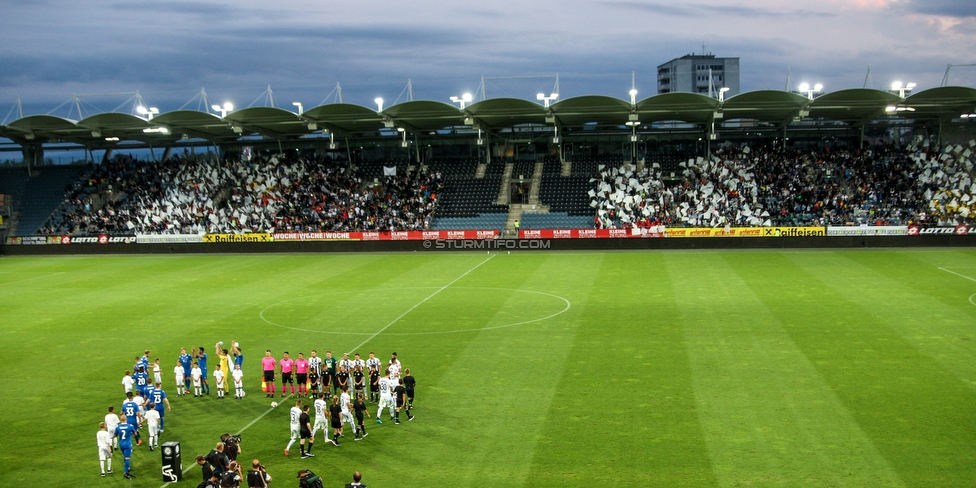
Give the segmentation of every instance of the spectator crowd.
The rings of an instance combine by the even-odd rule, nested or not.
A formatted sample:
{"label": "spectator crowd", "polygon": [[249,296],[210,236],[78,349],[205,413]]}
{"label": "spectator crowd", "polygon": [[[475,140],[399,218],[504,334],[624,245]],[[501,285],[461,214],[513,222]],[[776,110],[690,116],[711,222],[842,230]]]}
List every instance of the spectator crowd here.
{"label": "spectator crowd", "polygon": [[346,161],[303,158],[292,154],[253,158],[246,162],[175,157],[156,163],[136,160],[128,156],[120,156],[97,166],[81,181],[68,188],[64,202],[38,232],[49,235],[181,234],[363,230],[386,231],[423,230],[429,227],[444,180],[439,172],[387,176],[366,182]]}
{"label": "spectator crowd", "polygon": [[973,154],[976,144],[948,146],[940,150],[926,148],[923,140],[916,140],[916,145],[903,150],[884,145],[859,149],[815,149],[807,150],[725,145],[708,158],[696,157],[680,164],[681,173],[666,180],[658,167],[637,169],[633,166],[599,167],[599,176],[591,180],[595,187],[589,190],[596,228],[672,226],[673,227],[875,225],[955,225],[972,222],[976,208],[976,187],[973,183]]}

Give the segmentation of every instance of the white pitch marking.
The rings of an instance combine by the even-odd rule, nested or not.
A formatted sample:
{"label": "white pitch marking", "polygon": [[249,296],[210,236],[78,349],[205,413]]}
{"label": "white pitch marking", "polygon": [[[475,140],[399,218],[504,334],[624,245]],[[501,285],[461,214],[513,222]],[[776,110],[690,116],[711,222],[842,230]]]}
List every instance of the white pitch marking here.
{"label": "white pitch marking", "polygon": [[976,282],[976,278],[975,278],[958,273],[942,267],[939,267],[938,269],[972,281]]}
{"label": "white pitch marking", "polygon": [[0,286],[8,285],[13,284],[39,279],[65,274],[65,272],[56,272],[58,273],[53,273],[45,275],[38,276],[30,278],[27,278],[10,282],[0,283]]}
{"label": "white pitch marking", "polygon": [[415,309],[447,288],[472,272],[482,265],[491,260],[496,255],[490,255],[487,259],[481,262],[466,272],[419,302],[406,311],[358,345],[351,349],[351,351],[356,351],[376,337]]}

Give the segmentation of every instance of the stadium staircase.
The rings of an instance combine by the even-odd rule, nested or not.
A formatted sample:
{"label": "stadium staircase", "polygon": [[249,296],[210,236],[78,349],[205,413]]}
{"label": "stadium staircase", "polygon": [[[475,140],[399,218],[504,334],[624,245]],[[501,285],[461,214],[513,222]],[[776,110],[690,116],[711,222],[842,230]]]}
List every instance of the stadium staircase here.
{"label": "stadium staircase", "polygon": [[430,169],[441,171],[444,177],[445,189],[439,194],[437,207],[431,226],[431,230],[504,230],[507,213],[507,204],[498,204],[498,188],[503,187],[504,165],[499,161],[494,161],[484,164],[472,159],[454,159],[450,160],[435,160],[427,163]]}

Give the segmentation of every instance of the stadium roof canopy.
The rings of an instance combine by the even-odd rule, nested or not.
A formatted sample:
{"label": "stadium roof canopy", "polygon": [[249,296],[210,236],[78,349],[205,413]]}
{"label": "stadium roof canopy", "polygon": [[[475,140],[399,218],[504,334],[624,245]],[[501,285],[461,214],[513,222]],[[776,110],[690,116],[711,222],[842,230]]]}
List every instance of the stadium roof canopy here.
{"label": "stadium roof canopy", "polygon": [[30,115],[0,127],[0,135],[22,145],[50,142],[72,142],[94,149],[113,147],[121,141],[138,141],[158,147],[173,145],[182,139],[202,139],[215,144],[232,144],[258,136],[271,140],[295,140],[325,133],[346,137],[377,136],[382,130],[398,130],[423,135],[460,127],[496,132],[526,124],[570,129],[597,126],[617,130],[626,125],[640,126],[642,131],[654,130],[649,124],[662,121],[679,121],[704,127],[711,122],[750,119],[784,127],[801,119],[814,125],[820,121],[858,125],[885,118],[895,122],[919,122],[948,121],[976,111],[976,89],[965,87],[940,87],[918,92],[903,99],[887,91],[868,89],[847,89],[821,95],[814,100],[786,91],[764,90],[742,93],[722,102],[699,94],[679,92],[655,95],[635,103],[608,96],[580,96],[559,101],[549,107],[527,100],[511,98],[495,98],[472,103],[464,109],[438,101],[410,101],[390,106],[381,112],[356,104],[337,103],[314,107],[300,114],[274,107],[251,107],[228,113],[224,118],[205,112],[181,110],[160,114],[151,119],[124,113],[102,113],[77,121],[49,115]]}

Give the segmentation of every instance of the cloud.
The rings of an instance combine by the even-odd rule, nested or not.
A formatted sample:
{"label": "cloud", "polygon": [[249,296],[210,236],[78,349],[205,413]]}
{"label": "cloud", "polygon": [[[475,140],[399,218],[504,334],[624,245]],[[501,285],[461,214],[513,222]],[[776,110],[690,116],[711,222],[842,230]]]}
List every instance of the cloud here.
{"label": "cloud", "polygon": [[926,15],[943,16],[961,18],[976,18],[976,5],[970,0],[916,0],[903,2],[898,4],[901,8],[909,12]]}
{"label": "cloud", "polygon": [[829,18],[838,15],[830,12],[821,12],[798,9],[783,10],[751,7],[737,4],[728,5],[722,4],[684,3],[676,5],[659,3],[626,0],[624,1],[605,1],[600,3],[611,7],[642,11],[653,14],[660,14],[684,17],[694,17],[701,18],[705,16],[734,16],[752,18],[772,18],[777,19],[801,17]]}

